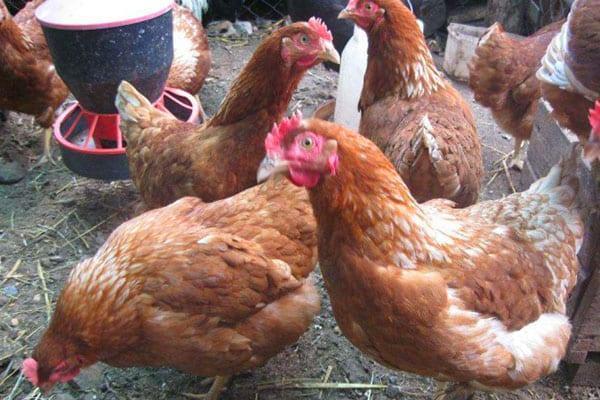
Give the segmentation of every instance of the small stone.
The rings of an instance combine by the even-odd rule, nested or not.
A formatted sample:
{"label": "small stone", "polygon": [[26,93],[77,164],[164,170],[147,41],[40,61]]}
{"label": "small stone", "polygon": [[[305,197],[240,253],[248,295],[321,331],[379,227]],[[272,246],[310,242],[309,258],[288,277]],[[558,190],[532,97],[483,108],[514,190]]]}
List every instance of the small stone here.
{"label": "small stone", "polygon": [[247,35],[248,36],[253,34],[254,30],[251,22],[245,21],[236,21],[233,26],[237,31],[243,35]]}
{"label": "small stone", "polygon": [[0,184],[12,184],[16,183],[20,181],[25,177],[26,171],[24,167],[19,163],[15,161],[8,162],[0,157]]}
{"label": "small stone", "polygon": [[64,261],[64,258],[61,256],[56,255],[49,257],[49,259],[52,263],[57,264]]}
{"label": "small stone", "polygon": [[329,346],[325,341],[319,341],[316,346],[318,350],[325,350],[330,347]]}
{"label": "small stone", "polygon": [[10,325],[14,327],[18,326],[19,324],[19,320],[16,318],[14,318],[10,320]]}
{"label": "small stone", "polygon": [[36,294],[35,296],[34,294],[33,300],[34,302],[39,303],[41,300],[41,296],[40,294]]}
{"label": "small stone", "polygon": [[7,302],[8,304],[9,298],[7,296],[1,295],[0,296],[0,306],[2,306],[6,304]]}
{"label": "small stone", "polygon": [[13,285],[9,285],[2,289],[3,294],[10,297],[14,297],[18,295],[18,289],[17,287]]}
{"label": "small stone", "polygon": [[51,264],[50,259],[49,257],[44,257],[39,260],[42,267],[46,268],[50,267]]}

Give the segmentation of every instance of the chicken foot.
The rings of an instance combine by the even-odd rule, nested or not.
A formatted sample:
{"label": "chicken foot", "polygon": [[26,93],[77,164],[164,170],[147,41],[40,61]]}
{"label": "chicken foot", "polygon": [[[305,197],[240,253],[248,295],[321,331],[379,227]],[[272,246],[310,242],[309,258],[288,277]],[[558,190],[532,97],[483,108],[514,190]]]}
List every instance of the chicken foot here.
{"label": "chicken foot", "polygon": [[528,141],[523,139],[515,138],[515,145],[513,153],[513,157],[509,163],[509,167],[521,171],[523,169],[526,157],[526,153],[524,150]]}
{"label": "chicken foot", "polygon": [[41,158],[37,161],[33,168],[36,168],[41,165],[49,161],[53,165],[57,165],[51,154],[52,136],[53,132],[52,128],[41,128],[39,131],[40,134],[43,135],[43,154]]}
{"label": "chicken foot", "polygon": [[204,397],[205,400],[218,400],[221,393],[225,388],[227,384],[230,380],[232,376],[216,376],[214,380],[208,393]]}

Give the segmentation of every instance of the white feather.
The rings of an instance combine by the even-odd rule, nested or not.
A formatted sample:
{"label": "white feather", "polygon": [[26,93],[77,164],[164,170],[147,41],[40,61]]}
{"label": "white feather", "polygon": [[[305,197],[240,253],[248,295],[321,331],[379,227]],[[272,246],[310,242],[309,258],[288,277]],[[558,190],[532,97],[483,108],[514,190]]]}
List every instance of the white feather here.
{"label": "white feather", "polygon": [[368,58],[368,36],[363,30],[355,26],[354,30],[354,34],[348,42],[342,53],[334,118],[335,122],[343,125],[355,131],[358,131],[361,115],[358,110],[358,106],[363,86],[364,76],[366,71]]}
{"label": "white feather", "polygon": [[207,11],[209,7],[209,0],[181,0],[181,5],[191,10],[194,15],[200,20],[202,20],[203,13]]}
{"label": "white feather", "polygon": [[569,53],[568,42],[570,37],[569,24],[569,19],[562,27],[560,33],[554,37],[541,61],[542,65],[536,75],[539,80],[555,86],[563,90],[571,92],[578,93],[592,101],[598,98],[600,94],[588,88],[578,80],[566,61]]}

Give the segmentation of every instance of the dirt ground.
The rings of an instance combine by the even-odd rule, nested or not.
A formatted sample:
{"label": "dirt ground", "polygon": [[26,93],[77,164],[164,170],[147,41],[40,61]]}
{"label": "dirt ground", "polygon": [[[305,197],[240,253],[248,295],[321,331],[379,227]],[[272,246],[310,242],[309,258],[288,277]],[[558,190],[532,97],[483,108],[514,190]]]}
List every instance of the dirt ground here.
{"label": "dirt ground", "polygon": [[[0,186],[0,399],[36,399],[43,398],[19,373],[20,362],[30,353],[46,324],[53,304],[70,269],[79,261],[93,254],[112,230],[132,215],[138,196],[131,182],[100,182],[76,176],[59,162],[57,166],[46,164],[32,169],[23,181],[11,186]],[[324,300],[321,312],[310,329],[299,342],[261,368],[236,377],[222,397],[223,400],[268,399],[369,399],[374,400],[431,398],[435,382],[413,375],[393,372],[372,362],[351,346],[337,328],[321,278],[316,272]],[[50,397],[57,400],[82,399],[193,399],[208,389],[201,379],[167,369],[119,369],[98,365],[85,371],[71,384],[59,384]],[[259,35],[240,40],[211,39],[214,61],[211,76],[200,94],[208,115],[215,112],[231,81],[251,55],[259,40]],[[457,84],[464,95],[472,102],[484,147],[484,157],[487,170],[482,198],[499,198],[512,190],[504,170],[495,163],[512,148],[512,141],[500,132],[488,113],[472,101],[472,95],[463,85]],[[16,158],[30,167],[41,151],[41,142],[30,117],[10,113],[8,120],[0,129],[0,156]],[[543,381],[516,393],[489,395],[479,394],[476,399],[560,399],[569,400],[600,399],[600,390],[569,388],[563,370]],[[291,104],[291,110],[302,109],[306,116],[335,93],[336,74],[319,67],[306,75]],[[357,389],[334,388],[321,391],[310,386],[327,378],[327,382],[356,385]],[[519,191],[519,173],[512,172],[514,184]],[[293,388],[294,384],[308,388]],[[370,391],[366,384],[375,385]]]}

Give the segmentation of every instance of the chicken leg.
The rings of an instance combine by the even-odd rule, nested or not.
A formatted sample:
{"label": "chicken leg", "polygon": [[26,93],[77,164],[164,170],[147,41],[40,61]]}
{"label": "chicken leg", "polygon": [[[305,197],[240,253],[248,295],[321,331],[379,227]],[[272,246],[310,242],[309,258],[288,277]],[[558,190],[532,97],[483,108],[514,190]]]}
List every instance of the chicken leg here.
{"label": "chicken leg", "polygon": [[39,130],[39,134],[43,135],[43,153],[39,160],[35,164],[32,168],[36,168],[45,163],[49,161],[52,165],[56,165],[56,163],[52,157],[51,150],[51,141],[53,132],[51,128],[42,128]]}
{"label": "chicken leg", "polygon": [[206,400],[218,400],[221,393],[231,378],[231,376],[217,376],[214,380],[209,391],[204,398]]}
{"label": "chicken leg", "polygon": [[53,158],[51,153],[52,147],[51,149],[52,143],[52,136],[53,132],[52,128],[44,128],[43,132],[44,134],[44,155],[43,157],[53,165],[57,165]]}
{"label": "chicken leg", "polygon": [[199,116],[200,118],[202,123],[205,123],[208,119],[208,117],[202,105],[201,99],[199,94],[195,96],[198,102],[199,108]]}
{"label": "chicken leg", "polygon": [[526,156],[524,149],[528,141],[519,138],[515,138],[515,145],[513,153],[513,157],[509,163],[509,167],[517,170],[522,171],[525,162]]}

